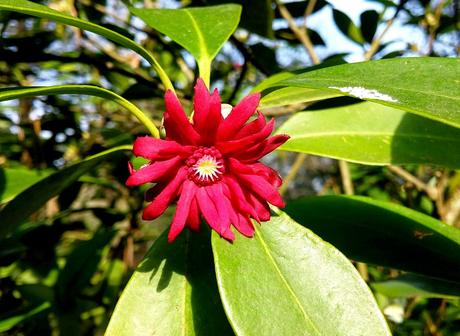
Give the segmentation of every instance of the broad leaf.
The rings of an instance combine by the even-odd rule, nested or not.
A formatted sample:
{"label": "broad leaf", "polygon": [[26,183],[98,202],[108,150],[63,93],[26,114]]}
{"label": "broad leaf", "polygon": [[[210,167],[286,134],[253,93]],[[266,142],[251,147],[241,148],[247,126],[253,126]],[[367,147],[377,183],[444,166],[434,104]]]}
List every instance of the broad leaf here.
{"label": "broad leaf", "polygon": [[260,107],[265,108],[281,106],[316,101],[335,97],[342,96],[334,92],[329,92],[322,90],[306,88],[288,87],[286,88],[282,88],[269,93],[263,96],[260,102]]}
{"label": "broad leaf", "polygon": [[143,124],[144,124],[154,137],[159,137],[159,131],[150,119],[138,108],[134,104],[113,92],[103,88],[91,85],[68,84],[68,85],[45,86],[39,87],[9,87],[0,89],[0,101],[4,101],[27,97],[32,97],[44,95],[78,94],[83,95],[90,95],[106,99],[114,102],[125,108],[131,113]]}
{"label": "broad leaf", "polygon": [[280,82],[275,82],[275,86],[290,86],[322,89],[394,107],[445,123],[460,128],[460,84],[458,80],[460,76],[460,58],[399,58],[340,65],[328,67],[292,77]]}
{"label": "broad leaf", "polygon": [[4,168],[0,167],[0,204],[7,202],[13,198],[18,194],[33,184],[37,182],[48,175],[51,171],[39,170],[32,170],[25,167]]}
{"label": "broad leaf", "polygon": [[149,26],[157,30],[166,35],[190,52],[196,59],[200,69],[200,75],[205,81],[209,81],[210,69],[211,62],[226,41],[235,30],[239,22],[241,11],[241,6],[233,4],[214,6],[199,8],[171,9],[158,9],[130,8],[131,12],[143,20]]}
{"label": "broad leaf", "polygon": [[253,239],[238,236],[233,245],[213,234],[212,240],[218,284],[225,311],[236,333],[242,335],[390,335],[388,328],[368,288],[351,263],[336,249],[296,223],[286,215],[282,213],[273,217],[269,222],[263,223],[261,228],[256,224],[257,230]]}
{"label": "broad leaf", "polygon": [[361,23],[360,27],[361,33],[366,42],[371,43],[372,43],[375,34],[377,29],[380,17],[380,15],[377,11],[373,10],[369,10],[362,12],[360,16],[360,23]]}
{"label": "broad leaf", "polygon": [[326,196],[301,199],[288,204],[286,210],[296,221],[312,230],[321,237],[335,246],[351,259],[408,271],[455,281],[460,281],[460,230],[443,223],[431,217],[401,206],[385,202],[376,201],[365,197]]}
{"label": "broad leaf", "polygon": [[453,298],[460,297],[460,282],[455,282],[447,281],[429,277],[425,277],[412,274],[407,274],[385,281],[371,283],[371,286],[374,290],[389,297],[414,297],[414,296],[430,298]]}
{"label": "broad leaf", "polygon": [[83,161],[65,168],[57,172],[52,174],[36,183],[19,194],[0,211],[0,239],[6,236],[27,219],[31,215],[45,205],[48,200],[62,192],[66,188],[76,181],[79,177],[105,161],[109,161],[123,150],[129,150],[130,146],[121,146],[103,152],[88,158]]}
{"label": "broad leaf", "polygon": [[170,245],[167,241],[167,233],[162,234],[156,241],[132,276],[119,301],[111,318],[106,334],[108,336],[139,335],[232,335],[231,329],[227,321],[220,301],[213,269],[209,230],[195,234],[184,232]]}
{"label": "broad leaf", "polygon": [[457,153],[460,146],[460,129],[438,122],[389,107],[369,102],[364,102],[345,106],[321,110],[316,110],[297,113],[289,119],[276,132],[289,134],[291,138],[279,149],[325,156],[366,164],[429,164],[454,168],[460,168],[460,155],[446,155],[446,153]]}
{"label": "broad leaf", "polygon": [[333,17],[336,24],[340,31],[349,38],[355,42],[362,45],[365,41],[362,35],[360,30],[348,16],[344,13],[338,10],[333,9]]}
{"label": "broad leaf", "polygon": [[3,10],[17,12],[51,20],[76,27],[102,36],[122,46],[130,49],[136,52],[147,60],[153,67],[167,88],[174,89],[167,75],[153,56],[144,48],[130,39],[116,32],[104,27],[85,20],[80,19],[67,14],[52,9],[46,6],[25,0],[0,0],[0,11]]}

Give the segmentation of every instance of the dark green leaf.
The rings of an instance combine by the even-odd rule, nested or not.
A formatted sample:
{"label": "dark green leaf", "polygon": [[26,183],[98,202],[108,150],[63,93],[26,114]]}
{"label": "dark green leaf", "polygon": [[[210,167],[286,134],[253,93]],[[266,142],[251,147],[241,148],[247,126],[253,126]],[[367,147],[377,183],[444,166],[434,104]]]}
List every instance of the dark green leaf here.
{"label": "dark green leaf", "polygon": [[18,195],[0,211],[0,239],[3,238],[13,231],[31,215],[38,210],[51,198],[57,195],[74,182],[82,175],[89,171],[104,161],[108,161],[123,150],[128,150],[130,146],[120,146],[88,158],[83,161],[63,169],[50,175],[28,188]]}
{"label": "dark green leaf", "polygon": [[412,274],[407,274],[385,281],[372,283],[371,285],[374,290],[389,297],[412,297],[414,296],[430,298],[451,298],[460,297],[460,283],[442,280],[434,278],[421,276]]}
{"label": "dark green leaf", "polygon": [[360,27],[361,33],[366,42],[371,43],[372,43],[375,34],[378,26],[380,15],[377,11],[373,10],[368,10],[363,12],[362,12],[360,16],[360,23],[361,23]]}
{"label": "dark green leaf", "polygon": [[460,81],[460,59],[450,58],[429,58],[408,58],[390,59],[332,66],[292,77],[276,83],[276,86],[289,86],[313,88],[331,90],[362,99],[373,101],[380,104],[391,106],[446,123],[456,127],[460,127]]}
{"label": "dark green leaf", "polygon": [[[143,20],[149,26],[157,30],[166,35],[186,49],[194,56],[197,61],[201,71],[210,71],[204,68],[209,68],[211,62],[223,45],[237,27],[240,18],[241,10],[241,6],[233,4],[214,6],[196,8],[174,9],[160,9],[130,8],[131,12]],[[179,24],[170,24],[172,23],[181,23]]]}
{"label": "dark green leaf", "polygon": [[340,31],[350,39],[359,44],[363,44],[365,41],[359,29],[349,17],[344,13],[338,10],[334,9],[333,12],[333,17],[336,24]]}
{"label": "dark green leaf", "polygon": [[[446,155],[446,153],[457,153],[460,146],[460,129],[441,123],[389,107],[369,102],[360,103],[334,108],[301,112],[297,113],[281,125],[277,133],[288,134],[291,138],[279,149],[331,157],[366,164],[428,164],[448,167],[456,169],[460,168],[460,155]],[[264,97],[262,107],[267,103],[276,103],[275,97],[270,97],[282,91],[278,90]],[[310,93],[305,92],[305,98],[319,99],[321,96],[317,89]],[[300,98],[292,95],[285,97],[281,96],[281,99]]]}
{"label": "dark green leaf", "polygon": [[426,215],[401,206],[385,202],[376,201],[365,197],[325,196],[301,199],[288,204],[286,210],[295,220],[311,229],[320,236],[338,248],[350,258],[368,263],[390,267],[455,281],[460,281],[460,230],[452,227]]}
{"label": "dark green leaf", "polygon": [[102,256],[103,248],[108,245],[113,238],[116,232],[113,230],[99,230],[92,238],[77,245],[72,251],[66,259],[66,263],[64,267],[59,273],[56,285],[56,301],[63,307],[67,307],[81,292],[84,287],[88,285],[89,281],[96,271]]}
{"label": "dark green leaf", "polygon": [[226,318],[220,301],[213,269],[209,230],[196,234],[184,231],[171,245],[167,241],[167,236],[166,232],[159,237],[136,270],[118,302],[106,332],[106,336],[157,335],[232,335],[231,330]]}
{"label": "dark green leaf", "polygon": [[253,239],[238,236],[233,245],[213,234],[212,240],[218,284],[226,313],[236,333],[242,335],[390,335],[388,328],[367,286],[352,265],[341,253],[309,231],[297,224],[284,213],[272,217],[269,222],[263,223],[261,228],[256,224],[256,233]]}
{"label": "dark green leaf", "polygon": [[0,321],[0,331],[1,333],[5,332],[9,330],[20,323],[36,315],[49,309],[50,308],[50,304],[49,302],[45,302],[34,308],[24,313],[22,313]]}
{"label": "dark green leaf", "polygon": [[[293,2],[288,2],[284,3],[285,6],[290,13],[294,18],[300,18],[304,16],[308,5],[308,1],[291,1]],[[328,4],[327,1],[323,0],[317,0],[313,9],[312,13],[313,13],[321,9]],[[275,18],[283,18],[277,9],[275,13],[276,14]]]}

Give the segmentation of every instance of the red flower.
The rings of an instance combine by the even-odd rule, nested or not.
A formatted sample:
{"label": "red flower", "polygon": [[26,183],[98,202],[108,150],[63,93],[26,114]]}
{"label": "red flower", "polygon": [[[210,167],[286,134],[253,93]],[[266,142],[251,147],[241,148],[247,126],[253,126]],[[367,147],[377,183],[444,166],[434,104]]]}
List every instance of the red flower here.
{"label": "red flower", "polygon": [[137,138],[134,143],[133,154],[147,159],[151,162],[137,171],[130,166],[131,175],[126,182],[126,186],[137,186],[147,183],[156,183],[146,194],[146,200],[151,202],[143,211],[143,220],[152,220],[160,216],[167,208],[170,203],[177,201],[177,207],[168,236],[170,242],[174,240],[185,226],[198,231],[202,215],[212,229],[231,242],[235,237],[230,227],[232,225],[245,236],[252,237],[255,231],[250,217],[259,222],[270,220],[269,203],[281,208],[285,205],[277,190],[282,182],[277,172],[257,161],[289,139],[287,135],[278,135],[269,137],[274,127],[274,119],[267,123],[262,113],[257,111],[257,116],[253,121],[247,122],[256,111],[260,98],[260,94],[253,94],[243,99],[226,118],[222,117],[220,96],[217,90],[210,94],[202,80],[198,80],[195,90],[193,124],[188,119],[179,101],[172,91],[166,92],[165,97],[166,112],[164,114],[165,140],[157,139],[148,136]]}

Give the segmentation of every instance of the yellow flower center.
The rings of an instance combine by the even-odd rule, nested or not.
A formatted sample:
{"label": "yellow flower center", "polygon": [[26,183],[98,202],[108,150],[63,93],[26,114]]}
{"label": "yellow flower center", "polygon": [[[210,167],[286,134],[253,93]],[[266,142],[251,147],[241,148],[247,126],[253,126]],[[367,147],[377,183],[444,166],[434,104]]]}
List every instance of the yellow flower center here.
{"label": "yellow flower center", "polygon": [[213,181],[218,178],[218,174],[222,174],[221,168],[222,170],[222,164],[217,161],[213,156],[209,155],[205,155],[199,159],[193,167],[195,174],[199,179],[204,180]]}

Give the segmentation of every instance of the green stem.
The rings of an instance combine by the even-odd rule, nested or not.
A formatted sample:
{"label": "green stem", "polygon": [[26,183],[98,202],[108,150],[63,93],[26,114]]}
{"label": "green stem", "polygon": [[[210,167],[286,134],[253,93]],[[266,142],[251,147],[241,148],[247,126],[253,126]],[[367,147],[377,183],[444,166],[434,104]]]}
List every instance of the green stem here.
{"label": "green stem", "polygon": [[81,94],[95,96],[113,101],[127,109],[132,114],[149,130],[153,137],[158,138],[160,135],[158,130],[154,123],[136,106],[124,98],[111,91],[96,86],[88,85],[59,85],[61,86],[41,87],[25,87],[9,88],[0,90],[0,101],[10,100],[25,97],[31,97],[43,95],[77,94]]}
{"label": "green stem", "polygon": [[210,82],[211,64],[211,60],[206,59],[208,58],[204,58],[198,62],[199,71],[200,75],[200,78],[204,81],[205,85],[209,88]]}

